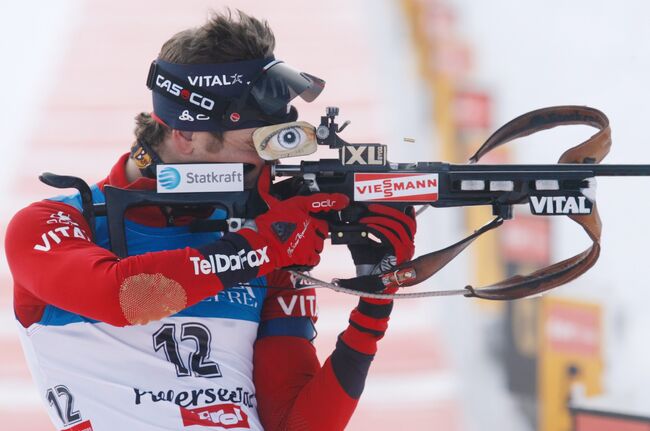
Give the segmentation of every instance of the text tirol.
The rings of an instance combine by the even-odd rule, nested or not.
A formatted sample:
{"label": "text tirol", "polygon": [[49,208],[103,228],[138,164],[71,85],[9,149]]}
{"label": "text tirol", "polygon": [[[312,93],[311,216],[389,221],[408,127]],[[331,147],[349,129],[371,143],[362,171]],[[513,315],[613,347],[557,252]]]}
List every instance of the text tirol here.
{"label": "text tirol", "polygon": [[438,200],[438,174],[432,173],[427,174],[417,173],[355,173],[354,190],[354,200],[359,201],[433,201]]}

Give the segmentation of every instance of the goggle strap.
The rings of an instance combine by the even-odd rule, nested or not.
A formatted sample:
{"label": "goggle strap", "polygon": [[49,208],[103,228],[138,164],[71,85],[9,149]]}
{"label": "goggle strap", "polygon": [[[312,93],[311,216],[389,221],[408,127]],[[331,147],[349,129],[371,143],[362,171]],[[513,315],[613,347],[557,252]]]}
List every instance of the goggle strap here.
{"label": "goggle strap", "polygon": [[156,166],[163,162],[157,152],[153,148],[143,141],[137,140],[133,145],[131,149],[130,157],[135,161],[136,165],[144,177],[156,179]]}
{"label": "goggle strap", "polygon": [[[202,113],[208,116],[218,122],[216,118],[221,119],[232,101],[231,99],[223,96],[217,98],[213,95],[206,92],[202,89],[192,85],[187,81],[176,76],[164,68],[154,60],[151,65],[147,78],[146,84],[149,89],[183,106],[192,111]],[[213,109],[208,109],[199,105],[191,103],[180,95],[176,95],[162,88],[155,84],[158,76],[161,76],[172,83],[180,86],[190,93],[195,93],[203,98],[206,98],[214,102]]]}

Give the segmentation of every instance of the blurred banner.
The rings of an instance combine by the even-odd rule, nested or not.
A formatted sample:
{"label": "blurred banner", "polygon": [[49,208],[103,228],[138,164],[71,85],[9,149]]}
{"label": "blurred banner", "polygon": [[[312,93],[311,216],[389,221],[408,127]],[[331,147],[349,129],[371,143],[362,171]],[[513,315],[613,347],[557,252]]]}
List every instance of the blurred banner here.
{"label": "blurred banner", "polygon": [[571,431],[650,431],[650,417],[635,416],[595,410],[586,410],[578,408],[571,408],[573,426]]}
{"label": "blurred banner", "polygon": [[538,385],[539,410],[538,431],[571,431],[571,417],[568,409],[571,398],[577,395],[589,397],[600,394],[602,390],[602,370],[603,366],[602,353],[603,346],[602,325],[602,310],[599,304],[547,296],[542,299],[539,317],[539,334]]}

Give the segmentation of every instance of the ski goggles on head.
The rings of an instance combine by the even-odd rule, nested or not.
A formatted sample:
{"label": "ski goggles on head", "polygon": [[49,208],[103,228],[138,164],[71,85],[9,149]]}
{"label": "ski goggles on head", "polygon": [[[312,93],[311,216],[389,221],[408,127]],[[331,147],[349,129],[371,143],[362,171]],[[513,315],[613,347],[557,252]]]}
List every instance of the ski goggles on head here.
{"label": "ski goggles on head", "polygon": [[325,85],[325,81],[307,73],[297,71],[282,61],[275,60],[268,63],[248,88],[250,94],[263,112],[271,115],[284,109],[290,101],[299,96],[304,100],[311,103],[322,91]]}
{"label": "ski goggles on head", "polygon": [[195,131],[222,131],[265,126],[293,121],[297,120],[297,110],[290,105],[291,100],[299,96],[308,102],[313,101],[323,90],[325,82],[321,79],[309,74],[297,71],[284,63],[271,57],[267,58],[220,64],[176,64],[158,60],[152,61],[147,80],[147,87],[152,90],[155,115],[169,127],[180,130]]}

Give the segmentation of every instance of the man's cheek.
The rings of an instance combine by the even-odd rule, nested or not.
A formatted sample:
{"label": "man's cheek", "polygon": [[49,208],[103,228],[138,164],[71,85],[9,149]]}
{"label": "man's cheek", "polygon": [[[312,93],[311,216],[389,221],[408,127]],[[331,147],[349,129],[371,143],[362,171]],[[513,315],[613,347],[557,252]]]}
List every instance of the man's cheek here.
{"label": "man's cheek", "polygon": [[255,164],[251,169],[246,171],[244,177],[244,185],[246,189],[256,188],[255,187],[263,165],[259,165]]}

